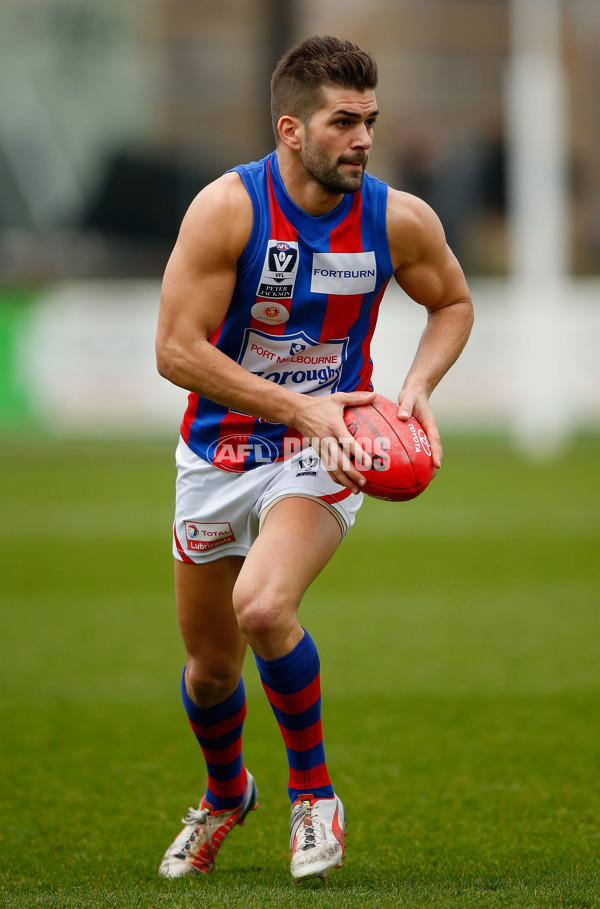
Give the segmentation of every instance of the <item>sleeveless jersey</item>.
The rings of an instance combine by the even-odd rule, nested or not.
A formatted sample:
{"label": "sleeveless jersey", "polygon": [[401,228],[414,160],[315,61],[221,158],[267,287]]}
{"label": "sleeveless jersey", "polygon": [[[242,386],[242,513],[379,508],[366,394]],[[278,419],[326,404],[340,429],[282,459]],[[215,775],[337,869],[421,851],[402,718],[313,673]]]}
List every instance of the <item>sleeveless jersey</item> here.
{"label": "sleeveless jersey", "polygon": [[[276,151],[268,157],[233,169],[239,174],[252,201],[253,221],[251,236],[239,260],[236,286],[224,320],[209,341],[249,371],[300,393],[315,395],[371,389],[370,344],[383,294],[393,272],[386,229],[387,185],[365,173],[361,191],[347,194],[333,211],[315,218],[298,207],[287,194],[279,172]],[[291,455],[302,445],[298,430],[234,411],[191,392],[181,428],[182,438],[197,455],[225,470],[242,471]]]}

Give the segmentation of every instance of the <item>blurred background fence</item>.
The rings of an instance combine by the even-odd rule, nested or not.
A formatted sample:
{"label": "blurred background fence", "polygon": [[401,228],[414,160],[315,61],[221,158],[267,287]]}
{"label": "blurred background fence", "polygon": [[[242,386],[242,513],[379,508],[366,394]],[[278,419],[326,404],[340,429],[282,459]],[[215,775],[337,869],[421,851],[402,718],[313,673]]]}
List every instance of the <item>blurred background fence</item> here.
{"label": "blurred background fence", "polygon": [[[395,186],[422,196],[435,208],[470,281],[477,309],[477,328],[463,358],[433,399],[444,428],[511,430],[524,446],[538,450],[556,447],[572,431],[600,425],[600,121],[596,102],[600,77],[600,4],[593,0],[288,0],[0,0],[0,432],[7,433],[33,425],[71,431],[176,430],[185,395],[155,375],[153,343],[161,277],[185,209],[202,186],[236,163],[259,158],[273,148],[269,111],[269,76],[279,56],[291,44],[311,34],[338,34],[374,51],[380,66],[379,104],[382,111],[369,170]],[[408,366],[424,317],[400,292],[390,287],[374,348],[376,387],[393,396]]]}

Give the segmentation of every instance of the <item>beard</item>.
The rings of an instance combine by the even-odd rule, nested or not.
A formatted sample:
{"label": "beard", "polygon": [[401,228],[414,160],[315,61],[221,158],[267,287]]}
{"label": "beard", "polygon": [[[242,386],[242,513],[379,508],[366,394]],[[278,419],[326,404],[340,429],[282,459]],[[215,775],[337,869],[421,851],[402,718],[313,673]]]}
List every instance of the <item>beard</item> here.
{"label": "beard", "polygon": [[[365,153],[342,156],[334,162],[328,160],[324,152],[318,149],[308,137],[302,152],[301,160],[305,169],[315,181],[330,193],[339,194],[353,193],[361,189],[368,157]],[[340,169],[340,165],[345,163],[360,164],[361,168],[354,174],[346,175]]]}

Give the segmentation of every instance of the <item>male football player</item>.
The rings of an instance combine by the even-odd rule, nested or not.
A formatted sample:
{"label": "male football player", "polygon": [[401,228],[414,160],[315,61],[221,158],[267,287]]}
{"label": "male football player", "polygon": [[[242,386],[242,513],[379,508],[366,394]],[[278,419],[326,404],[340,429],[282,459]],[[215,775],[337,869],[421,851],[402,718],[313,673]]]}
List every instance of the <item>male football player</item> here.
{"label": "male football player", "polygon": [[203,189],[190,206],[165,273],[157,337],[157,369],[166,378],[190,392],[179,443],[174,544],[177,613],[187,657],[181,684],[183,703],[207,765],[207,786],[198,809],[190,808],[182,830],[164,856],[159,872],[169,878],[211,871],[224,837],[259,804],[255,781],[242,760],[242,731],[246,709],[241,667],[248,644],[253,651],[261,680],[281,730],[289,762],[288,790],[291,803],[291,873],[296,880],[327,874],[344,856],[345,811],[328,773],[323,742],[318,652],[314,642],[296,617],[304,592],[326,564],[352,524],[361,502],[362,471],[370,459],[348,432],[342,415],[345,407],[373,401],[369,347],[385,288],[392,277],[427,313],[427,323],[397,401],[400,419],[419,418],[430,438],[435,468],[441,465],[442,447],[428,397],[464,347],[472,325],[472,305],[463,272],[448,246],[439,219],[422,200],[390,188],[366,172],[378,111],[376,98],[377,68],[373,56],[346,40],[312,37],[285,53],[272,76],[271,95],[276,149],[263,160],[234,168]]}

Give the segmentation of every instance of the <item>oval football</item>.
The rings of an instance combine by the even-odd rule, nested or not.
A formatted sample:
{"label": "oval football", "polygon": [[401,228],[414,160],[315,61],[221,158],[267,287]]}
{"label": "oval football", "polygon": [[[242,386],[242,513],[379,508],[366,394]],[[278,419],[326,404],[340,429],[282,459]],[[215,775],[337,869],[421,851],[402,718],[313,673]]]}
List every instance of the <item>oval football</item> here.
{"label": "oval football", "polygon": [[412,417],[407,421],[400,421],[397,416],[397,404],[379,394],[372,404],[344,409],[344,418],[349,431],[372,456],[373,466],[363,474],[367,482],[361,490],[372,497],[390,501],[407,501],[421,494],[433,477],[433,462],[428,438],[419,421]]}

